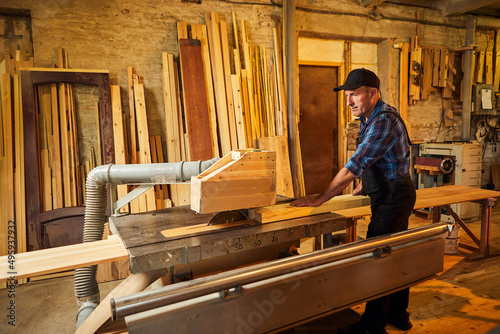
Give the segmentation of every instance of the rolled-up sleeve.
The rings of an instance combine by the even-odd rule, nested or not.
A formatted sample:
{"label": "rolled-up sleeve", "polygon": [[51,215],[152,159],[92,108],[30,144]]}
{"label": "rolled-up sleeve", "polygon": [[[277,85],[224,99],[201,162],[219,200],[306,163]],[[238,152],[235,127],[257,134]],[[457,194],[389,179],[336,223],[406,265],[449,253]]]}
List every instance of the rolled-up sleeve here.
{"label": "rolled-up sleeve", "polygon": [[398,138],[394,134],[394,125],[390,118],[383,117],[376,117],[368,127],[362,141],[358,146],[355,152],[346,164],[345,167],[358,178],[359,178],[365,169],[369,167],[382,157],[394,144]]}

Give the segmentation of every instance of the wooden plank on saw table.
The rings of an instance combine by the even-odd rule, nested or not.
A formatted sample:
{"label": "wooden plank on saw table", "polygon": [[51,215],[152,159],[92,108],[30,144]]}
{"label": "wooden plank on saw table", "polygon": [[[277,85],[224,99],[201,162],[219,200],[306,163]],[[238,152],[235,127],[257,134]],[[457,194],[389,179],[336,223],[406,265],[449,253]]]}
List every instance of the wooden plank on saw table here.
{"label": "wooden plank on saw table", "polygon": [[220,139],[222,156],[231,152],[231,140],[228,116],[227,103],[225,95],[224,74],[220,37],[219,20],[218,14],[209,12],[205,15],[207,27],[209,42],[213,78],[215,98],[217,110],[217,116]]}
{"label": "wooden plank on saw table", "polygon": [[190,226],[185,226],[178,228],[167,229],[161,231],[162,235],[170,239],[187,236],[194,235],[198,235],[216,231],[220,231],[242,226],[247,226],[252,225],[252,221],[244,220],[246,221],[229,222],[222,224],[213,225],[203,224],[198,224]]}
{"label": "wooden plank on saw table", "polygon": [[[96,276],[96,279],[98,283],[111,281],[121,279],[127,278],[130,274],[129,258],[124,258],[119,260],[111,262],[112,261],[107,261],[99,264]],[[104,231],[102,240],[106,240],[111,236],[113,238],[111,233],[109,229],[109,224],[105,222],[104,227]]]}
{"label": "wooden plank on saw table", "polygon": [[267,151],[276,151],[276,194],[291,198],[294,197],[293,187],[289,157],[288,145],[286,136],[275,136],[273,137],[262,137],[258,139],[258,143],[259,149],[263,149]]}
{"label": "wooden plank on saw table", "polygon": [[[16,254],[16,278],[24,278],[59,272],[102,263],[125,259],[129,257],[128,252],[118,236],[109,236],[108,239],[98,241],[81,243],[67,246],[57,247],[19,254]],[[6,256],[2,256],[0,266],[0,282],[4,281],[9,277],[8,260]]]}
{"label": "wooden plank on saw table", "polygon": [[210,125],[210,117],[208,107],[207,92],[206,88],[200,41],[196,39],[180,39],[179,43],[181,66],[181,73],[183,85],[183,97],[186,122],[186,130],[189,137],[189,161],[203,160],[207,160],[214,157]]}
{"label": "wooden plank on saw table", "polygon": [[[151,155],[149,143],[149,134],[148,129],[146,109],[144,92],[144,88],[143,84],[134,83],[134,91],[135,103],[137,122],[138,133],[139,151],[140,157],[138,157],[141,163],[151,163]],[[147,207],[147,211],[156,210],[156,206],[154,194],[154,189],[152,188],[145,192]]]}
{"label": "wooden plank on saw table", "polygon": [[370,201],[369,197],[365,196],[354,196],[350,194],[344,195],[336,196],[318,207],[293,207],[288,203],[251,209],[249,211],[249,217],[254,220],[265,223],[308,216],[330,212],[332,211],[346,209],[356,207],[369,205]]}
{"label": "wooden plank on saw table", "polygon": [[[115,155],[115,163],[120,165],[121,164],[127,164],[127,148],[125,144],[125,134],[123,112],[121,102],[120,85],[110,85],[111,101],[112,112],[113,126],[113,132]],[[127,189],[127,185],[117,185],[117,192],[118,198],[122,198],[124,196],[128,193]],[[129,204],[127,204],[119,210],[121,212],[129,212]]]}

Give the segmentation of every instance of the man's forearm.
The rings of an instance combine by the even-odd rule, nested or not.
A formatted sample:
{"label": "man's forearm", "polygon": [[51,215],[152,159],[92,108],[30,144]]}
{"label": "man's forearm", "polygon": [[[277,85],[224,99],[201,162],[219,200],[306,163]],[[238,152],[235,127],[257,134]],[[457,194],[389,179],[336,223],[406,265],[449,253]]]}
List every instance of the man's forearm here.
{"label": "man's forearm", "polygon": [[321,200],[324,202],[339,194],[356,178],[354,174],[344,167],[337,173],[337,174],[332,181],[328,187],[320,196]]}

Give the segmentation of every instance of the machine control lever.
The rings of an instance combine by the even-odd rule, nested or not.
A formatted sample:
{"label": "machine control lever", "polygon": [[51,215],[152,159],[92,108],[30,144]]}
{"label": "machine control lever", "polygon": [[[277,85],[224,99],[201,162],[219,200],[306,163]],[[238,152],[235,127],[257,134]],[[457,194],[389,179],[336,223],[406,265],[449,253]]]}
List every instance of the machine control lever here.
{"label": "machine control lever", "polygon": [[386,247],[376,249],[372,252],[374,256],[378,258],[382,258],[387,256],[391,254],[392,250],[391,246],[384,246]]}
{"label": "machine control lever", "polygon": [[221,299],[224,300],[230,300],[237,297],[241,295],[242,290],[241,285],[239,285],[237,286],[232,288],[226,289],[221,290],[219,293]]}

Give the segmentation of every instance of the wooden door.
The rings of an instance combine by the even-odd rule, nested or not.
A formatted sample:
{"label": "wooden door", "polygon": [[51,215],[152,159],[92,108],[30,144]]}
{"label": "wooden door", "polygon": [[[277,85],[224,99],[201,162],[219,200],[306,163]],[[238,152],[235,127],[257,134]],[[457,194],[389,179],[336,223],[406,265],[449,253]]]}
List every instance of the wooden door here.
{"label": "wooden door", "polygon": [[299,87],[300,109],[299,131],[306,195],[322,192],[326,188],[338,171],[338,153],[337,144],[338,140],[337,113],[337,94],[332,89],[337,86],[338,67],[326,66],[299,65],[299,71],[300,89]]}

